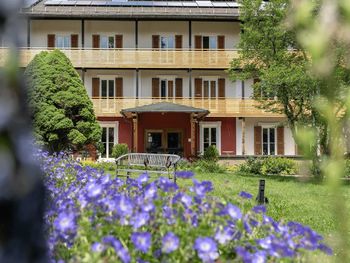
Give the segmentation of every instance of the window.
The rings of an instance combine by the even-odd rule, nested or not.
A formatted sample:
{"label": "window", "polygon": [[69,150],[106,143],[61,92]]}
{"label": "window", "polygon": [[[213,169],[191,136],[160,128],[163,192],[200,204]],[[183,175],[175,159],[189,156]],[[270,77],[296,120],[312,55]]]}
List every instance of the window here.
{"label": "window", "polygon": [[215,36],[203,36],[202,39],[202,45],[203,49],[216,49],[217,47],[217,37]]}
{"label": "window", "polygon": [[161,49],[173,49],[175,46],[174,36],[161,36],[160,39],[160,45]]}
{"label": "window", "polygon": [[101,141],[103,146],[103,150],[100,157],[103,158],[111,158],[111,155],[113,147],[117,142],[117,124],[113,123],[107,124],[103,123],[101,124],[102,130],[102,137]]}
{"label": "window", "polygon": [[203,91],[202,93],[204,98],[216,98],[217,96],[217,81],[215,80],[203,80]]}
{"label": "window", "polygon": [[201,122],[200,125],[200,150],[202,154],[209,146],[214,145],[216,146],[220,154],[221,150],[221,122]]}
{"label": "window", "polygon": [[115,46],[115,41],[114,36],[101,36],[100,39],[100,48],[114,48]]}
{"label": "window", "polygon": [[174,80],[172,79],[161,79],[160,82],[160,97],[163,98],[173,98],[175,93],[175,89]]}
{"label": "window", "polygon": [[263,155],[275,155],[276,153],[276,128],[272,127],[268,127],[270,128],[262,128],[262,151]]}
{"label": "window", "polygon": [[101,80],[101,89],[100,93],[102,98],[111,98],[115,97],[114,90],[115,92],[114,84],[114,80],[112,79],[108,80],[104,79],[106,80]]}
{"label": "window", "polygon": [[69,36],[63,36],[57,35],[56,37],[56,41],[55,46],[60,49],[70,48],[71,46],[71,37]]}

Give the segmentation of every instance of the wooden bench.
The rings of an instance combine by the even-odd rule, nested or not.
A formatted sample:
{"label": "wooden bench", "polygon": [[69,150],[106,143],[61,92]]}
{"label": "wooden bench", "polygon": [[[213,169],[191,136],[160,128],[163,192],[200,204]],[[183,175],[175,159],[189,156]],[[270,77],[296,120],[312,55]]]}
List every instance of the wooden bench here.
{"label": "wooden bench", "polygon": [[[118,157],[115,161],[117,166],[116,169],[116,176],[123,176],[119,172],[124,172],[129,179],[131,173],[144,173],[144,172],[160,174],[167,174],[169,179],[171,179],[173,175],[174,182],[176,182],[176,169],[177,163],[180,159],[180,156],[173,154],[163,154],[141,153],[129,153]],[[142,167],[142,169],[136,167]]]}

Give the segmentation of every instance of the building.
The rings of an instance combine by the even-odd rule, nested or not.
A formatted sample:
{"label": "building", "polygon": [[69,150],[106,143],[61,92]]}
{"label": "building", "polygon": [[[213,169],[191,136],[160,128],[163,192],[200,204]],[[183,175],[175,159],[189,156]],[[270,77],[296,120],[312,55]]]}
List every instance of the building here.
{"label": "building", "polygon": [[[111,0],[80,1],[35,0],[27,2],[27,6],[21,11],[26,21],[23,36],[23,48],[21,52],[21,64],[24,68],[35,54],[43,50],[59,48],[69,57],[81,76],[88,93],[93,101],[95,112],[103,128],[102,140],[106,150],[100,158],[109,158],[112,146],[117,143],[127,143],[134,152],[165,152],[178,153],[186,157],[201,154],[208,145],[216,145],[221,156],[281,155],[292,156],[296,155],[296,149],[290,129],[284,125],[286,119],[282,115],[265,112],[255,107],[256,102],[251,99],[253,80],[232,82],[225,71],[229,66],[230,61],[238,54],[235,48],[239,40],[240,26],[237,3],[233,1],[147,1]],[[6,39],[2,44],[6,47]]]}

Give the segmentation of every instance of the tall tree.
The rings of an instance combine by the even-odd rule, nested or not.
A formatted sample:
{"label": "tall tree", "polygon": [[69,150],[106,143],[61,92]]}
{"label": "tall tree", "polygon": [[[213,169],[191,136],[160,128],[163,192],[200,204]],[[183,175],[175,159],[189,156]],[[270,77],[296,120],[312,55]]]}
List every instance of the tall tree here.
{"label": "tall tree", "polygon": [[97,145],[101,137],[101,129],[94,114],[92,103],[88,96],[80,77],[68,58],[60,50],[55,50],[51,52],[42,52],[36,56],[27,67],[25,73],[29,91],[29,101],[33,118],[34,129],[34,133],[38,143],[47,147],[51,153],[69,149],[74,150],[79,150],[89,144]]}
{"label": "tall tree", "polygon": [[229,71],[232,80],[253,78],[257,80],[254,85],[254,93],[253,98],[259,101],[262,108],[268,111],[284,113],[287,117],[288,123],[294,133],[299,122],[310,123],[313,117],[312,99],[318,91],[318,82],[307,74],[309,63],[308,59],[304,52],[299,48],[296,37],[294,32],[286,27],[284,23],[287,15],[289,4],[289,0],[272,0],[268,2],[261,0],[238,0],[241,5],[240,10],[241,27],[242,31],[239,44],[239,57],[233,60]]}

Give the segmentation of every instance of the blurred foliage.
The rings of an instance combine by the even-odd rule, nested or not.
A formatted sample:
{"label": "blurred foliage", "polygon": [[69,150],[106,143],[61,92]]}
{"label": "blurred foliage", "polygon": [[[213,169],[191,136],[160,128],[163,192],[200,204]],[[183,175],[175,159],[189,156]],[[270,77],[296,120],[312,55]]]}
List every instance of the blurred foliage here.
{"label": "blurred foliage", "polygon": [[205,150],[203,155],[203,159],[208,161],[217,162],[219,159],[219,153],[217,147],[215,145],[211,145],[206,149]]}
{"label": "blurred foliage", "polygon": [[101,129],[95,117],[92,104],[85,89],[80,77],[67,57],[60,50],[55,50],[50,52],[42,52],[34,57],[27,67],[25,72],[25,76],[28,87],[29,95],[29,100],[34,128],[34,133],[38,143],[47,147],[50,152],[58,152],[64,150],[81,150],[85,145],[92,144],[96,145],[101,139]]}
{"label": "blurred foliage", "polygon": [[115,145],[114,145],[112,149],[112,154],[110,155],[114,158],[117,158],[125,154],[129,153],[129,149],[127,144],[117,144]]}

